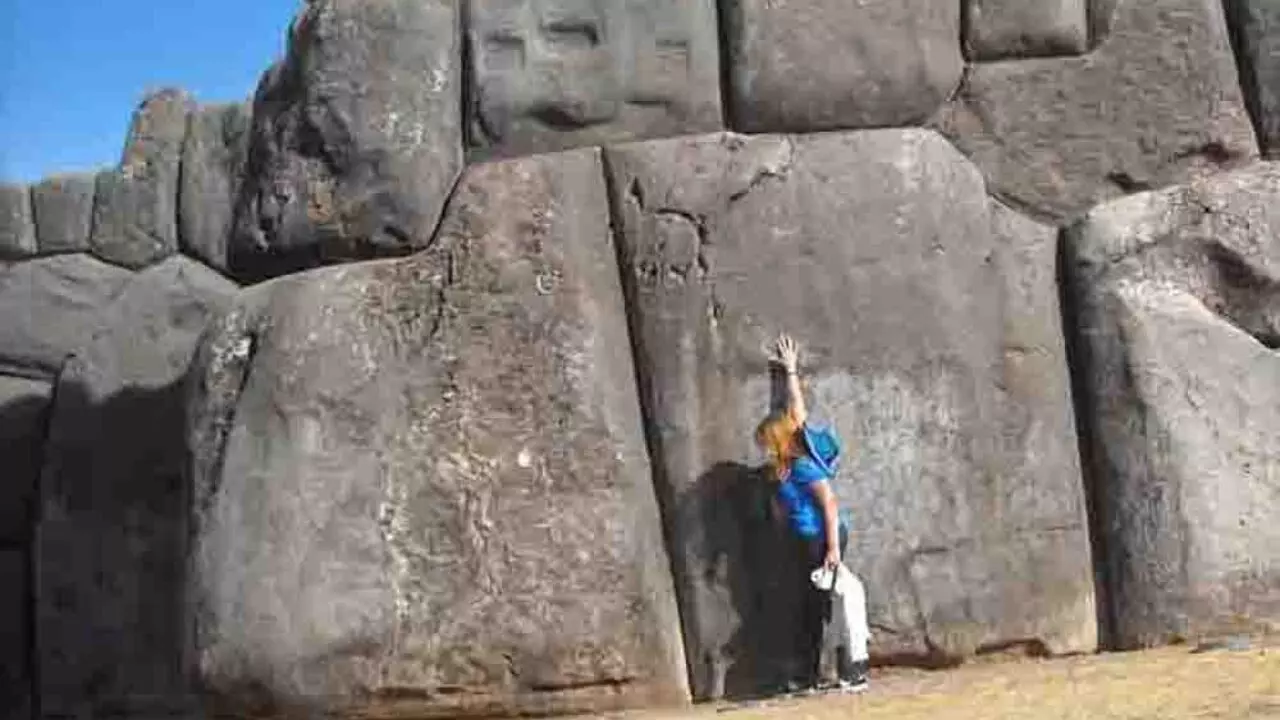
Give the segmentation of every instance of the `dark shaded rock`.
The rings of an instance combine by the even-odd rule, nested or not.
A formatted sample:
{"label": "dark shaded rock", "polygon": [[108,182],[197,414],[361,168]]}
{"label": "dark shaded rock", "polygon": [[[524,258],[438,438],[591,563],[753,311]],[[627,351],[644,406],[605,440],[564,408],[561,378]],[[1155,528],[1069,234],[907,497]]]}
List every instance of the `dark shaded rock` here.
{"label": "dark shaded rock", "polygon": [[[1096,639],[1089,552],[1061,348],[1051,270],[1037,266],[1054,247],[1045,229],[992,210],[977,169],[932,131],[895,130],[788,137],[710,136],[618,146],[607,151],[642,376],[642,393],[676,575],[694,691],[700,697],[745,693],[768,684],[781,669],[769,662],[795,632],[769,606],[783,563],[752,554],[763,541],[756,505],[769,492],[748,465],[760,458],[752,442],[754,426],[777,400],[781,377],[769,377],[763,347],[783,328],[804,343],[812,408],[842,436],[848,453],[836,492],[854,515],[848,562],[866,580],[875,657],[937,661],[959,660],[989,645],[1035,640],[1051,652],[1090,651]],[[1011,356],[1025,345],[1038,354],[1024,366]],[[1042,372],[1045,388],[1027,387]]]}
{"label": "dark shaded rock", "polygon": [[190,115],[188,131],[182,148],[182,170],[179,203],[180,244],[182,251],[225,273],[228,267],[228,245],[234,225],[234,203],[239,181],[244,169],[250,130],[250,109],[246,104],[201,107]]}
{"label": "dark shaded rock", "polygon": [[54,715],[154,713],[181,700],[190,676],[187,665],[188,618],[184,599],[189,493],[184,474],[185,457],[183,376],[209,314],[228,303],[236,287],[199,263],[179,255],[136,275],[119,297],[103,309],[98,332],[70,359],[59,378],[41,482],[41,517],[37,528],[39,672],[43,712]]}
{"label": "dark shaded rock", "polygon": [[0,313],[0,370],[15,375],[51,378],[58,373],[66,357],[84,345],[99,326],[103,310],[123,288],[134,273],[103,263],[86,255],[76,254],[42,258],[0,267],[0,307],[7,310]]}
{"label": "dark shaded rock", "polygon": [[1062,55],[1079,55],[1087,51],[1089,43],[1088,0],[965,0],[966,55],[971,59],[980,61]]}
{"label": "dark shaded rock", "polygon": [[246,177],[237,204],[231,259],[233,273],[244,280],[257,280],[324,264],[406,252],[427,245],[462,163],[461,97],[459,25],[455,0],[318,0],[307,3],[294,23],[286,59],[264,75],[254,100],[252,137]]}
{"label": "dark shaded rock", "polygon": [[202,681],[233,707],[298,707],[300,712],[420,716],[565,713],[687,701],[687,687],[676,608],[645,451],[598,151],[580,151],[472,167],[465,176],[435,244],[413,257],[317,270],[248,289],[201,347],[190,406],[198,523],[192,583]]}
{"label": "dark shaded rock", "polygon": [[960,3],[929,0],[808,0],[803,7],[774,0],[745,0],[727,3],[724,12],[728,45],[731,115],[735,129],[750,131],[801,131],[911,125],[925,122],[947,99],[959,83],[964,64],[960,49]]}
{"label": "dark shaded rock", "polygon": [[103,260],[132,269],[139,269],[155,263],[177,251],[177,207],[181,148],[192,103],[186,94],[178,90],[164,90],[148,96],[134,114],[120,169],[98,174],[90,243],[92,252]]}
{"label": "dark shaded rock", "polygon": [[1248,169],[1161,191],[1122,199],[1093,210],[1067,233],[1070,286],[1076,310],[1082,384],[1091,453],[1090,472],[1110,594],[1108,606],[1116,646],[1130,648],[1280,630],[1280,469],[1280,239],[1280,167],[1261,163]]}
{"label": "dark shaded rock", "polygon": [[613,0],[587,4],[563,0],[519,0],[504,3],[478,2],[469,4],[467,20],[471,75],[469,104],[471,144],[500,155],[533,153],[626,140],[704,132],[721,128],[719,49],[714,0]]}
{"label": "dark shaded rock", "polygon": [[0,260],[22,259],[35,255],[37,251],[36,238],[31,207],[30,189],[27,185],[4,183],[0,183]]}
{"label": "dark shaded rock", "polygon": [[1252,116],[1262,150],[1270,157],[1280,156],[1280,5],[1272,0],[1223,0],[1234,38],[1241,83],[1247,105]]}
{"label": "dark shaded rock", "polygon": [[28,543],[30,535],[32,493],[39,475],[47,422],[47,412],[52,386],[46,382],[0,375],[0,468],[4,468],[0,475],[0,545]]}
{"label": "dark shaded rock", "polygon": [[26,720],[31,717],[31,681],[29,655],[30,643],[30,631],[28,607],[28,573],[26,551],[0,548],[0,583],[4,589],[0,594],[0,718],[7,720]]}
{"label": "dark shaded rock", "polygon": [[1184,180],[1240,163],[1256,156],[1256,145],[1240,92],[1220,3],[1216,0],[1117,0],[1106,40],[1095,51],[1081,57],[973,65],[955,99],[934,123],[983,170],[992,192],[1028,214],[1059,220],[1075,215],[1108,198]]}
{"label": "dark shaded rock", "polygon": [[52,254],[88,251],[92,220],[96,178],[92,175],[65,175],[45,179],[32,188],[32,199],[38,245],[40,254]]}

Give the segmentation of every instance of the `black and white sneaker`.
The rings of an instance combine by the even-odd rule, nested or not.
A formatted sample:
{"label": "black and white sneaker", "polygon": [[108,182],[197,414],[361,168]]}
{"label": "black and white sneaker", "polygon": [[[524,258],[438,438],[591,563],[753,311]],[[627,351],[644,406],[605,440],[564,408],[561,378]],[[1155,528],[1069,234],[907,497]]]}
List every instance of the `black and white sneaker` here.
{"label": "black and white sneaker", "polygon": [[840,693],[849,694],[856,694],[864,692],[869,689],[869,681],[865,676],[854,679],[840,679],[837,684],[834,690]]}
{"label": "black and white sneaker", "polygon": [[838,691],[844,693],[861,693],[869,689],[869,663],[865,660],[852,662],[847,673],[842,673],[837,685]]}

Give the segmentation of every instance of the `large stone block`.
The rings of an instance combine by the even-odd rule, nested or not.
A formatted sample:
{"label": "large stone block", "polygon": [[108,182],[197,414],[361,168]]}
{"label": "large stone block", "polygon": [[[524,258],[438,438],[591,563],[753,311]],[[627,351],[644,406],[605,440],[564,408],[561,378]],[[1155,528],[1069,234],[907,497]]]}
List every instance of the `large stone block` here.
{"label": "large stone block", "polygon": [[1088,0],[965,0],[966,55],[971,59],[979,61],[1046,56],[1083,54],[1089,46]]}
{"label": "large stone block", "polygon": [[35,255],[37,251],[36,237],[32,211],[30,189],[26,184],[0,183],[0,260],[22,259]]}
{"label": "large stone block", "polygon": [[719,56],[715,0],[517,0],[513,2],[476,2],[469,5],[467,23],[470,52],[470,143],[491,154],[532,153],[634,139],[711,131],[721,127]]}
{"label": "large stone block", "polygon": [[744,0],[726,3],[724,15],[728,45],[731,117],[735,129],[755,132],[798,131],[914,125],[925,122],[947,99],[959,83],[964,64],[960,49],[961,23],[960,3],[931,0],[806,0],[792,3],[775,0]]}
{"label": "large stone block", "polygon": [[1272,0],[1225,0],[1224,4],[1234,36],[1242,88],[1253,118],[1262,150],[1270,157],[1280,156],[1280,5]]}
{"label": "large stone block", "polygon": [[90,245],[93,253],[107,262],[138,270],[155,263],[176,252],[178,247],[177,212],[181,148],[192,103],[185,93],[175,90],[164,90],[149,96],[134,114],[120,169],[98,174]]}
{"label": "large stone block", "polygon": [[27,557],[25,551],[0,548],[0,611],[0,718],[7,720],[28,720],[31,716],[31,680],[29,656],[31,633],[30,626]]}
{"label": "large stone block", "polygon": [[39,661],[42,710],[49,715],[163,713],[181,704],[189,677],[185,647],[189,637],[184,583],[190,497],[185,472],[183,377],[208,316],[228,302],[236,286],[197,262],[178,255],[137,274],[125,290],[105,308],[98,330],[68,362],[58,381],[40,486],[41,514],[36,530]]}
{"label": "large stone block", "polygon": [[65,359],[88,341],[98,326],[103,310],[126,285],[134,273],[104,263],[86,255],[75,254],[35,259],[0,267],[0,334],[0,370],[16,375],[51,378],[59,372]]}
{"label": "large stone block", "polygon": [[427,245],[462,164],[461,53],[456,0],[319,0],[307,3],[295,20],[286,58],[264,75],[255,97],[247,172],[236,205],[236,227],[230,250],[230,263],[235,276],[252,281],[329,263],[407,252]]}
{"label": "large stone block", "polygon": [[51,254],[88,251],[95,192],[95,177],[91,175],[64,175],[45,179],[33,187],[32,196],[38,246],[40,254]]}
{"label": "large stone block", "polygon": [[1257,156],[1256,142],[1242,98],[1219,0],[1115,0],[1110,14],[1101,2],[1094,13],[1110,21],[1109,34],[1097,49],[1083,57],[1039,59],[974,65],[948,108],[934,122],[982,170],[992,192],[1024,212],[1058,220],[1078,215],[1097,203],[1127,193],[1177,182],[1239,163]]}
{"label": "large stone block", "polygon": [[935,132],[887,130],[793,137],[719,135],[620,146],[607,151],[641,373],[658,483],[673,554],[694,691],[700,697],[744,693],[768,684],[786,669],[770,662],[794,633],[773,607],[782,560],[758,508],[768,493],[754,467],[753,428],[776,400],[778,378],[770,378],[763,349],[772,334],[787,329],[804,343],[811,405],[843,438],[849,453],[835,489],[854,517],[848,561],[867,583],[875,656],[963,659],[987,646],[1026,641],[1053,652],[1090,651],[1097,640],[1089,552],[1052,270],[1053,232],[990,204],[979,172]]}
{"label": "large stone block", "polygon": [[242,104],[201,107],[190,115],[188,131],[182,149],[182,171],[179,201],[179,238],[182,251],[225,273],[228,267],[228,245],[234,225],[234,201],[240,178],[244,171],[250,128],[250,108]]}
{"label": "large stone block", "polygon": [[191,428],[198,523],[192,590],[202,681],[232,707],[273,707],[357,715],[449,716],[599,711],[622,706],[685,702],[688,694],[678,618],[645,448],[598,151],[584,150],[472,167],[464,178],[435,244],[411,258],[321,269],[248,289],[203,344],[192,385]]}
{"label": "large stone block", "polygon": [[32,496],[39,474],[47,423],[47,413],[52,386],[47,382],[0,375],[0,497],[0,545],[24,545],[29,542]]}
{"label": "large stone block", "polygon": [[1108,604],[1115,644],[1125,649],[1240,632],[1276,632],[1280,626],[1280,359],[1280,167],[1261,163],[1249,169],[1166,190],[1134,196],[1095,209],[1068,232],[1070,289],[1074,300],[1082,382],[1091,450],[1089,466],[1110,597]]}

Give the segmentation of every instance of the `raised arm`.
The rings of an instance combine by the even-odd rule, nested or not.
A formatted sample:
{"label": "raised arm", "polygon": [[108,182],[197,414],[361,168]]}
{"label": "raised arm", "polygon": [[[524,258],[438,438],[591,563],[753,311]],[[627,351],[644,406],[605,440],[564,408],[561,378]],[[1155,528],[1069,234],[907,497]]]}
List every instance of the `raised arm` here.
{"label": "raised arm", "polygon": [[782,366],[787,376],[787,412],[797,425],[803,425],[807,417],[807,410],[801,389],[798,373],[798,347],[793,339],[783,333],[776,342],[774,350],[777,362]]}

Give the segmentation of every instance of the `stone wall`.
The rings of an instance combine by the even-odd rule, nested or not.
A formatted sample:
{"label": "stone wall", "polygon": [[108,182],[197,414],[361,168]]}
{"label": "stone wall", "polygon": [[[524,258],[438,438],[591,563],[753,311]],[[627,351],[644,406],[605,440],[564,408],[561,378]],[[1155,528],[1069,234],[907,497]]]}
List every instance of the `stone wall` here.
{"label": "stone wall", "polygon": [[756,694],[787,671],[789,588],[779,582],[784,540],[772,522],[750,430],[779,395],[762,344],[784,328],[803,342],[810,405],[843,436],[848,457],[835,487],[855,520],[848,561],[867,580],[875,661],[946,664],[1009,648],[1050,655],[1280,631],[1280,544],[1273,507],[1280,488],[1280,419],[1275,414],[1280,323],[1280,178],[1260,157],[1277,151],[1276,12],[1259,0],[968,0],[964,3],[569,0],[312,0],[291,27],[288,50],[247,103],[200,107],[179,90],[156,92],[139,106],[118,168],[0,189],[0,575],[11,589],[0,606],[0,705],[13,717],[160,717],[286,713],[488,715],[592,711]]}

